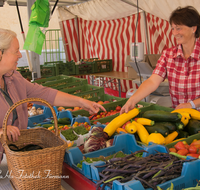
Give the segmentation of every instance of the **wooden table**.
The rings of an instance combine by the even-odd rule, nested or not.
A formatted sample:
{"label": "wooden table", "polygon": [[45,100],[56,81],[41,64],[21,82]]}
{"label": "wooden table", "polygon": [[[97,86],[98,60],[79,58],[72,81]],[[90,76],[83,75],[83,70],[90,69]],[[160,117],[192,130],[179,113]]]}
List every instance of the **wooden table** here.
{"label": "wooden table", "polygon": [[[128,77],[128,73],[126,72],[111,71],[109,72],[96,73],[90,74],[92,77],[92,83],[94,86],[94,77],[99,77],[102,82],[102,85],[100,86],[104,86],[106,83],[111,82],[115,79],[117,79],[118,83],[119,95],[120,98],[121,96],[121,85],[120,80],[134,80]],[[105,83],[104,79],[105,77],[110,78],[112,79],[110,80]]]}

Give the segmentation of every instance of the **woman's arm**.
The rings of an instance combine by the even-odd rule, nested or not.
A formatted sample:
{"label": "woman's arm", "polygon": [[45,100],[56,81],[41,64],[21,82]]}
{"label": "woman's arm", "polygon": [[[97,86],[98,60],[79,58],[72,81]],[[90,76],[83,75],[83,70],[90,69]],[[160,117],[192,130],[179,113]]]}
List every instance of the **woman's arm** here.
{"label": "woman's arm", "polygon": [[134,108],[136,103],[137,103],[141,100],[146,97],[158,88],[158,87],[163,80],[164,79],[160,76],[156,74],[152,74],[148,79],[143,82],[134,94],[133,94],[122,108],[120,114],[124,113],[124,112],[128,113],[127,112]]}
{"label": "woman's arm", "polygon": [[77,106],[82,108],[89,112],[91,114],[97,113],[101,108],[104,111],[106,111],[104,107],[101,105],[95,102],[87,100],[88,99],[81,98],[77,96],[76,96],[66,93],[59,91],[58,91],[55,98],[54,103],[55,106],[62,106],[73,107]]}

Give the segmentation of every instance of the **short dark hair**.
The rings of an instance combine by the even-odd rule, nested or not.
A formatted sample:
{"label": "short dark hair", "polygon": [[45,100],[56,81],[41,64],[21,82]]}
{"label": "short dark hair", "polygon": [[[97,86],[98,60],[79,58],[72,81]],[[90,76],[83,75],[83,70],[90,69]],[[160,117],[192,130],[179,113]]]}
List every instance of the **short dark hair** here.
{"label": "short dark hair", "polygon": [[183,8],[179,7],[172,12],[169,19],[169,22],[172,26],[172,22],[173,23],[177,25],[184,25],[190,27],[197,26],[197,29],[195,33],[195,37],[198,38],[200,35],[200,17],[199,13],[194,7],[190,6],[187,6]]}

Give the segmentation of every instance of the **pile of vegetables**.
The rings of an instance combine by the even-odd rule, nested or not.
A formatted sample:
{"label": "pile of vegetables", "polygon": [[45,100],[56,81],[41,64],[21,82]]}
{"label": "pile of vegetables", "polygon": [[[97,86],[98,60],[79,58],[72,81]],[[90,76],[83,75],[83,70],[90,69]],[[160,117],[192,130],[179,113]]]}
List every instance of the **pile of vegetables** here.
{"label": "pile of vegetables", "polygon": [[103,127],[102,129],[102,127],[98,127],[94,126],[91,131],[91,134],[89,138],[85,141],[84,146],[84,152],[86,153],[94,151],[108,147],[112,145],[112,140],[110,139],[109,141],[109,137],[106,132],[105,134]]}
{"label": "pile of vegetables", "polygon": [[[122,131],[127,133],[136,134],[139,136],[139,140],[143,143],[147,145],[151,142],[158,144],[163,144],[165,145],[171,143],[174,139],[179,138],[181,134],[183,134],[185,129],[190,128],[189,132],[195,128],[196,128],[195,132],[200,131],[200,112],[196,110],[188,108],[186,109],[175,110],[171,112],[166,111],[162,110],[150,110],[143,112],[139,118],[138,116],[141,111],[141,108],[134,108],[127,113],[123,113],[112,120],[104,129],[100,128],[97,131],[98,135],[92,135],[84,144],[84,148],[85,152],[89,152],[101,149],[107,147],[106,143],[111,136],[117,131],[119,134],[121,130]],[[122,126],[128,122],[129,122],[123,129]],[[192,123],[195,122],[195,124]]]}
{"label": "pile of vegetables", "polygon": [[140,181],[145,188],[151,188],[157,190],[156,186],[163,183],[167,181],[181,176],[182,168],[183,164],[187,160],[182,160],[175,156],[168,153],[161,153],[159,152],[154,155],[150,154],[149,156],[145,157],[136,157],[135,155],[139,152],[145,152],[145,150],[141,150],[121,158],[113,158],[105,162],[105,165],[97,166],[95,167],[99,168],[100,167],[104,169],[99,173],[101,180],[97,181],[96,188],[97,189],[102,185],[101,189],[104,189],[105,186],[109,186],[112,190],[112,182],[117,179],[120,183],[124,183],[135,179]]}
{"label": "pile of vegetables", "polygon": [[169,148],[169,151],[172,152],[176,153],[183,156],[182,158],[186,158],[186,156],[191,156],[196,158],[200,158],[200,140],[197,140],[195,138],[191,144],[189,144],[185,141],[180,141],[176,143],[173,147]]}
{"label": "pile of vegetables", "polygon": [[[162,110],[150,110],[146,111],[138,116],[139,112],[138,114],[136,110],[134,115],[130,111],[126,114],[132,116],[131,121],[124,116],[115,118],[115,121],[122,120],[116,126],[113,120],[107,126],[114,129],[119,133],[121,132],[135,134],[136,137],[139,136],[139,139],[142,143],[147,144],[151,142],[159,144],[170,144],[173,140],[181,138],[185,138],[190,135],[196,134],[196,133],[200,132],[200,112],[196,110],[189,108],[185,108],[183,109],[175,110],[171,112],[166,111]],[[134,108],[134,110],[136,109],[138,108]],[[110,131],[113,132],[113,130]],[[134,117],[134,122],[133,120]]]}

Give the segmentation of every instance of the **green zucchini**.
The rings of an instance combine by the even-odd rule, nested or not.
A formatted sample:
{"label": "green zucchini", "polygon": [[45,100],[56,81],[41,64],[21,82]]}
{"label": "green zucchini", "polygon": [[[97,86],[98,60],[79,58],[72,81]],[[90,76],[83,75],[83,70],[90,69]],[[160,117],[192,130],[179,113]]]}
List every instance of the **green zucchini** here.
{"label": "green zucchini", "polygon": [[170,133],[177,130],[177,127],[175,123],[171,122],[156,122],[156,124],[164,125],[167,129],[168,127],[169,133]]}
{"label": "green zucchini", "polygon": [[54,124],[43,124],[42,127],[44,128],[48,128],[52,126],[54,126]]}
{"label": "green zucchini", "polygon": [[175,122],[180,121],[182,116],[181,115],[180,113],[172,113],[167,111],[161,110],[147,110],[149,111],[145,111],[142,116],[142,117],[150,119],[156,122],[156,121],[169,122]]}
{"label": "green zucchini", "polygon": [[[71,122],[70,118],[64,117],[66,118],[59,118],[57,119],[58,123],[58,124],[62,124],[67,125],[71,124]],[[54,120],[50,120],[52,121],[50,122],[54,124]]]}
{"label": "green zucchini", "polygon": [[196,134],[200,132],[200,121],[195,119],[190,119],[188,124],[186,125],[185,129],[189,134],[190,135]]}
{"label": "green zucchini", "polygon": [[[42,127],[44,128],[48,128],[52,126],[55,127],[55,124],[43,124]],[[58,124],[58,128],[60,126],[63,126],[63,124]]]}
{"label": "green zucchini", "polygon": [[184,124],[180,121],[175,123],[177,127],[178,130],[183,130],[184,128]]}
{"label": "green zucchini", "polygon": [[147,130],[149,134],[154,133],[156,132],[162,134],[165,138],[169,133],[169,129],[166,127],[164,125],[155,123],[153,126],[149,126],[145,125],[145,127]]}
{"label": "green zucchini", "polygon": [[177,130],[178,134],[177,139],[182,138],[187,138],[189,135],[189,133],[185,131],[181,130]]}

